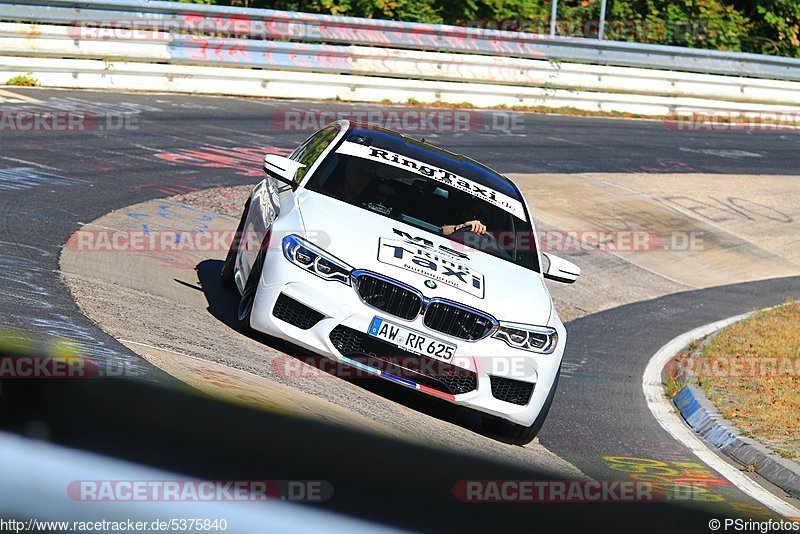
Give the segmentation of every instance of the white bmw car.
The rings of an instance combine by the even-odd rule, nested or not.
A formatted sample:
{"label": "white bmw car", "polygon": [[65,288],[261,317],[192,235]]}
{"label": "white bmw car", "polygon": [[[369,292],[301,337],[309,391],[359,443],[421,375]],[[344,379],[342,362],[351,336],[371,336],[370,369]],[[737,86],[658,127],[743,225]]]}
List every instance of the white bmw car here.
{"label": "white bmw car", "polygon": [[567,335],[543,279],[573,283],[581,273],[577,265],[541,251],[525,197],[510,180],[468,158],[382,128],[342,120],[316,132],[287,158],[268,153],[263,161],[266,178],[253,189],[221,274],[223,285],[242,294],[237,315],[243,329],[252,328],[376,376],[481,412],[490,432],[504,434],[508,442],[529,443],[542,427],[556,389]]}

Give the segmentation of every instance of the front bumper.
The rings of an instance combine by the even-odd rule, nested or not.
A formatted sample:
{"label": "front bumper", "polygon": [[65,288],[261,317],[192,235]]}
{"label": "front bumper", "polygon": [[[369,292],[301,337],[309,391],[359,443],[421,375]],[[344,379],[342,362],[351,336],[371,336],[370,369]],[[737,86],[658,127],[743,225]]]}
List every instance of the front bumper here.
{"label": "front bumper", "polygon": [[[335,281],[326,281],[297,267],[285,259],[279,249],[267,253],[251,317],[251,325],[254,329],[291,342],[312,352],[350,365],[372,374],[473,409],[529,427],[539,414],[550,391],[561,361],[566,334],[560,322],[553,326],[558,331],[559,345],[552,354],[539,354],[511,348],[502,341],[490,337],[473,343],[426,328],[422,321],[422,315],[407,321],[375,309],[362,302],[354,288]],[[367,334],[372,320],[376,316],[457,346],[452,362],[456,369],[433,362],[436,369],[446,368],[446,373],[462,371],[462,376],[474,376],[474,389],[461,393],[457,392],[471,388],[457,380],[448,387],[453,393],[443,391],[439,384],[423,380],[409,380],[407,375],[400,376],[385,366],[379,369],[375,360],[365,357],[369,350],[350,351],[351,344],[342,343],[341,332],[364,339],[376,339]],[[322,316],[311,314],[313,326],[296,321],[302,328],[275,316],[274,311],[279,298],[284,305],[287,297],[312,309]],[[496,394],[512,383],[501,378],[534,384],[530,399],[523,405],[498,399],[492,392],[493,376]],[[392,356],[401,359],[410,353],[398,349]]]}

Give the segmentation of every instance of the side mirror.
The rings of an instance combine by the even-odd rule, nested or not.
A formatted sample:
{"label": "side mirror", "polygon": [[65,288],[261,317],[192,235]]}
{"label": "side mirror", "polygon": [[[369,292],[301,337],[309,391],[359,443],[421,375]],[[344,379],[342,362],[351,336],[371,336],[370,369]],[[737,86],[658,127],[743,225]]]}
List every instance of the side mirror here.
{"label": "side mirror", "polygon": [[580,275],[581,269],[573,263],[567,260],[544,251],[543,256],[545,260],[545,264],[543,272],[544,278],[570,284],[575,282]]}
{"label": "side mirror", "polygon": [[305,167],[305,165],[285,157],[274,154],[266,154],[264,157],[264,163],[263,168],[266,174],[271,177],[290,186],[293,190],[297,188],[298,184],[294,180],[295,175],[299,169]]}

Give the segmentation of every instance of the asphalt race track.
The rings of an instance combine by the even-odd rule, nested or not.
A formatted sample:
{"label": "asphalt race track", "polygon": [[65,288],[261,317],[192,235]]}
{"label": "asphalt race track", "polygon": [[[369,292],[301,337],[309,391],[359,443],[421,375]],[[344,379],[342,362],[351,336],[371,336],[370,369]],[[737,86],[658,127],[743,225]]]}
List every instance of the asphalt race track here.
{"label": "asphalt race track", "polygon": [[[77,131],[0,131],[0,325],[47,336],[62,336],[77,340],[93,358],[116,360],[140,371],[143,379],[168,382],[173,380],[101,330],[79,310],[59,275],[59,252],[70,233],[113,210],[178,193],[222,185],[252,184],[261,179],[258,161],[266,148],[292,148],[308,136],[309,132],[281,131],[273,117],[288,110],[352,110],[357,106],[171,95],[122,94],[13,88],[0,93],[0,108],[11,109],[80,108],[97,115],[99,128]],[[707,323],[800,297],[800,276],[680,292],[587,315],[567,324],[569,336],[565,361],[571,368],[569,379],[562,380],[552,410],[540,436],[541,444],[594,479],[604,480],[657,471],[669,478],[703,480],[713,499],[701,505],[762,515],[765,509],[710,471],[659,426],[646,406],[641,385],[643,371],[650,357],[672,337]],[[797,144],[800,132],[678,132],[661,122],[534,115],[523,115],[515,130],[420,134],[429,141],[475,158],[504,173],[652,173],[656,181],[660,172],[792,176],[798,173]],[[121,130],[110,130],[104,116],[118,117],[121,112],[130,121]],[[592,284],[586,277],[577,283]]]}
{"label": "asphalt race track", "polygon": [[[547,448],[581,468],[586,474],[598,480],[612,479],[619,476],[619,462],[598,460],[604,457],[634,457],[643,459],[642,465],[656,465],[653,461],[669,465],[674,471],[676,462],[697,462],[695,458],[661,428],[648,409],[640,380],[650,357],[669,340],[696,327],[758,308],[781,304],[787,299],[800,297],[800,277],[794,277],[726,286],[675,294],[648,301],[623,306],[575,320],[570,323],[567,361],[583,361],[575,373],[560,388],[541,440]],[[716,492],[735,502],[737,491],[723,483],[715,487]]]}

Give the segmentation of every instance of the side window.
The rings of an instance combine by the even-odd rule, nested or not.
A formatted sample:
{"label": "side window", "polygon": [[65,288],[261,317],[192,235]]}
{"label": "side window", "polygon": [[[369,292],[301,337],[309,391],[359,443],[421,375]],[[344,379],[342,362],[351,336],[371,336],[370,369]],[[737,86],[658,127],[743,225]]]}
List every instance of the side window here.
{"label": "side window", "polygon": [[305,167],[298,170],[295,176],[294,181],[299,184],[303,179],[308,171],[321,154],[330,144],[339,132],[340,127],[337,123],[326,128],[315,134],[307,140],[291,154],[290,159],[294,160],[305,165]]}

